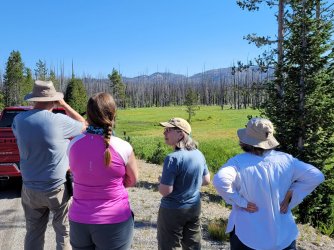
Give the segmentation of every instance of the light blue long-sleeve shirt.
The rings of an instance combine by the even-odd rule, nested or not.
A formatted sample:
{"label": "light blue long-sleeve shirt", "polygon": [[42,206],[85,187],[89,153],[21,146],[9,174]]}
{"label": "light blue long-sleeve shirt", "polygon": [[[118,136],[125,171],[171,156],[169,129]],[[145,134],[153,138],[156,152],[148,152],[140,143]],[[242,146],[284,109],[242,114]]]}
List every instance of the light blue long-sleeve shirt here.
{"label": "light blue long-sleeve shirt", "polygon": [[[298,205],[309,194],[324,180],[323,174],[316,168],[295,158],[288,154],[273,150],[271,150],[260,156],[248,153],[240,154],[232,158],[225,164],[220,169],[214,177],[213,184],[218,192],[228,204],[232,204],[232,211],[229,218],[226,233],[231,232],[235,226],[235,233],[242,242],[249,247],[260,250],[272,250],[283,249],[288,246],[297,238],[298,230],[292,214],[291,209]],[[290,202],[288,212],[284,214],[280,212],[280,204],[289,190],[294,191]],[[245,210],[248,202],[255,203],[258,208],[258,212],[250,213]]]}

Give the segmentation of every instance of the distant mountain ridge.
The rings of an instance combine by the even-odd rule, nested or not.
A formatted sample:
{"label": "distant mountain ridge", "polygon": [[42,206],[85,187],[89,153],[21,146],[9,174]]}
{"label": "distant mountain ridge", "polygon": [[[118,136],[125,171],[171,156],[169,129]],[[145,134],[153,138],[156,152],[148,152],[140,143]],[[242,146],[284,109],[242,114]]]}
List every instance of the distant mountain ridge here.
{"label": "distant mountain ridge", "polygon": [[[183,82],[187,81],[196,82],[200,82],[204,80],[209,80],[216,81],[223,78],[229,78],[233,77],[232,66],[227,68],[223,68],[208,70],[201,73],[198,73],[188,77],[184,75],[180,74],[176,74],[169,72],[156,72],[150,75],[142,75],[130,78],[131,77],[122,76],[122,78],[125,83],[148,82]],[[252,66],[248,69],[237,73],[242,74],[246,74],[252,71],[259,73],[259,68],[255,66]],[[261,72],[260,75],[267,76],[272,76],[274,70],[270,70],[270,72],[268,73]]]}

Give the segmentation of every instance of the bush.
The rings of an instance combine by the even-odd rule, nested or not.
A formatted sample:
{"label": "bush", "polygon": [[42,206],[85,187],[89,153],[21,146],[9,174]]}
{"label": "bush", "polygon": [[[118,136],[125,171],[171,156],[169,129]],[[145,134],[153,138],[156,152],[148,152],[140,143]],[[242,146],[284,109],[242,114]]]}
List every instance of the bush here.
{"label": "bush", "polygon": [[155,164],[161,164],[163,163],[165,158],[168,153],[168,151],[163,147],[161,142],[158,142],[157,147],[153,153],[152,156],[148,157],[148,162]]}
{"label": "bush", "polygon": [[209,222],[208,225],[208,230],[210,237],[214,240],[225,241],[229,241],[229,234],[225,234],[226,229],[227,225],[227,220],[221,219],[216,219],[214,220]]}
{"label": "bush", "polygon": [[320,222],[319,223],[318,228],[321,233],[326,235],[330,237],[333,237],[334,235],[334,221],[331,221],[327,222],[327,224]]}
{"label": "bush", "polygon": [[241,152],[240,148],[237,143],[231,140],[225,140],[227,139],[223,140],[216,140],[204,141],[199,143],[199,148],[204,155],[206,159],[209,170],[213,173],[216,173],[223,164],[230,158]]}

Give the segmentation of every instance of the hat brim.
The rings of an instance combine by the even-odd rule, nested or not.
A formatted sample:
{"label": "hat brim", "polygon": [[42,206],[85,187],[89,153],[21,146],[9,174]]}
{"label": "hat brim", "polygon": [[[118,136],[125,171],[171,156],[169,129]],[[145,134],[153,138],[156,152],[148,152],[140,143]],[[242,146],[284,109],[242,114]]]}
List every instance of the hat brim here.
{"label": "hat brim", "polygon": [[178,127],[167,122],[160,122],[160,125],[164,127],[168,127],[171,128]]}
{"label": "hat brim", "polygon": [[248,136],[246,132],[246,128],[242,129],[238,129],[237,134],[239,138],[240,142],[244,143],[245,144],[260,148],[265,149],[272,149],[278,146],[279,144],[279,142],[272,136],[268,138],[269,139],[263,141],[252,137]]}
{"label": "hat brim", "polygon": [[54,101],[58,101],[64,98],[64,97],[63,93],[59,92],[55,92],[57,93],[53,96],[51,97],[37,97],[33,96],[33,93],[31,93],[27,94],[24,98],[24,100],[28,101],[43,102]]}

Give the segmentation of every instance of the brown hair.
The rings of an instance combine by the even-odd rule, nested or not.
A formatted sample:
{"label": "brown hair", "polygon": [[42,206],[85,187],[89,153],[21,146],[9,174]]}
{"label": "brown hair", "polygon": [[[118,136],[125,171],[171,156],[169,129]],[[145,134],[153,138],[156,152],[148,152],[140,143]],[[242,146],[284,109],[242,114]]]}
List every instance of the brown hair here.
{"label": "brown hair", "polygon": [[90,125],[102,128],[104,129],[104,139],[105,147],[104,158],[104,162],[107,167],[110,166],[112,157],[109,148],[109,144],[112,133],[112,129],[114,126],[116,111],[116,104],[112,96],[109,93],[101,92],[95,94],[88,100],[87,109],[87,120]]}
{"label": "brown hair", "polygon": [[240,142],[239,143],[239,144],[242,150],[245,152],[251,153],[259,156],[262,156],[263,154],[266,150],[261,148],[256,147]]}

